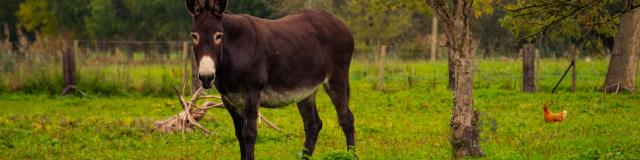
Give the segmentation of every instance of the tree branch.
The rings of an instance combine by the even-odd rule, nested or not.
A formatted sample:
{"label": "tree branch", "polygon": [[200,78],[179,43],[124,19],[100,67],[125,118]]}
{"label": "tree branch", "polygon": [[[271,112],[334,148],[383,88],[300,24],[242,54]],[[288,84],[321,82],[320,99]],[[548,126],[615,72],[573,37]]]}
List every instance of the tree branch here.
{"label": "tree branch", "polygon": [[450,12],[449,14],[450,7],[442,0],[425,0],[426,3],[431,7],[435,14],[438,19],[445,24],[450,24],[452,16]]}
{"label": "tree branch", "polygon": [[[555,19],[546,25],[540,28],[538,31],[531,33],[520,39],[521,40],[527,39],[537,35],[543,32],[548,30],[550,27],[563,21],[572,16],[576,16],[576,14],[582,11],[587,7],[592,5],[596,2],[601,1],[599,0],[591,0],[590,2],[584,5],[579,7],[567,14],[560,16],[560,18]],[[557,16],[557,13],[556,15],[553,16]]]}
{"label": "tree branch", "polygon": [[528,6],[523,7],[514,9],[509,9],[503,5],[499,5],[502,9],[508,12],[519,12],[525,10],[534,8],[545,7],[551,6],[556,3],[552,2],[551,3],[535,4]]}

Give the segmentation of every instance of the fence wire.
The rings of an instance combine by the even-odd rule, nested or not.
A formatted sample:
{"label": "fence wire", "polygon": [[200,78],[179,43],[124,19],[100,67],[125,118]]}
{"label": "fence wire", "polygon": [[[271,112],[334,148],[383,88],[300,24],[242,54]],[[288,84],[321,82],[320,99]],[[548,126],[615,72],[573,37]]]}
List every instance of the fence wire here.
{"label": "fence wire", "polygon": [[[94,41],[80,40],[69,45],[75,53],[78,88],[86,92],[101,95],[135,94],[156,95],[171,95],[173,86],[179,85],[184,81],[182,77],[190,74],[190,59],[191,43],[182,41]],[[64,86],[62,68],[62,55],[60,51],[53,50],[38,52],[16,52],[0,51],[0,91],[7,92],[44,93],[58,94]],[[448,69],[446,60],[441,59],[435,62],[426,61],[426,58],[414,58],[406,59],[392,54],[385,65],[385,75],[384,79],[386,91],[398,91],[416,88],[446,88],[448,83]],[[522,84],[522,62],[518,59],[505,57],[497,58],[489,58],[477,59],[474,87],[478,89],[491,89],[517,91],[521,90]],[[604,83],[608,61],[607,59],[593,59],[583,58],[578,60],[578,68],[577,81],[578,91],[593,91]],[[372,87],[382,79],[377,77],[378,67],[373,57],[356,55],[351,71],[352,83],[370,84]],[[540,86],[542,92],[549,92],[569,64],[569,60],[565,58],[549,59],[543,59],[540,74]],[[570,90],[570,79],[566,79],[560,86],[560,92]],[[428,57],[426,56],[411,56],[415,57]]]}

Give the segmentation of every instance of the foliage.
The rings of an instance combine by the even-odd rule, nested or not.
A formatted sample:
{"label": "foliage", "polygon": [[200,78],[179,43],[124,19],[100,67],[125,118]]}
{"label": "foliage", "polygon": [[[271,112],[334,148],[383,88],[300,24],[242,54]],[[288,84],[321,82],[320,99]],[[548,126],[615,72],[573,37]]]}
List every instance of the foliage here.
{"label": "foliage", "polygon": [[78,36],[77,33],[84,30],[84,18],[87,14],[88,10],[87,9],[86,1],[82,0],[67,0],[63,1],[51,0],[27,0],[20,4],[20,8],[16,14],[19,20],[20,25],[30,31],[39,31],[45,35],[68,34],[77,34],[74,36]]}
{"label": "foliage", "polygon": [[377,0],[372,1],[362,0],[266,0],[268,7],[279,17],[298,12],[303,9],[321,9],[329,11],[333,13],[347,24],[353,32],[356,39],[356,49],[362,53],[373,53],[370,51],[375,50],[376,45],[391,45],[392,40],[398,40],[403,31],[408,31],[411,25],[409,21],[413,14],[412,8],[399,8],[399,4],[404,3],[404,0],[385,1]]}
{"label": "foliage", "polygon": [[[188,15],[184,10],[182,1],[165,0],[151,1],[125,0],[93,0],[89,1],[77,0],[64,1],[46,0],[28,0],[20,4],[20,9],[16,14],[20,21],[21,26],[30,31],[39,31],[47,35],[74,34],[75,38],[89,37],[93,39],[108,39],[165,40],[173,40],[188,37],[180,33],[186,33],[190,19]],[[181,30],[184,32],[176,32],[176,30]]]}
{"label": "foliage", "polygon": [[392,42],[405,32],[410,28],[411,10],[404,4],[397,1],[379,0],[352,0],[347,2],[347,10],[343,16],[347,23],[349,25],[356,36],[356,40],[360,45],[357,46],[375,46],[383,45],[386,43]]}
{"label": "foliage", "polygon": [[[557,43],[566,44],[571,43],[591,46],[596,49],[603,49],[604,45],[602,41],[603,37],[613,37],[616,31],[616,27],[619,22],[619,17],[623,14],[640,5],[637,0],[612,0],[608,1],[596,0],[565,0],[561,1],[551,0],[515,0],[514,3],[508,3],[504,5],[504,9],[510,13],[500,20],[500,24],[511,31],[516,36],[529,40],[546,40],[552,43]],[[627,6],[626,2],[630,2]]]}
{"label": "foliage", "polygon": [[92,0],[89,4],[90,15],[85,19],[86,23],[86,27],[89,35],[95,39],[112,39],[116,37],[119,37],[121,33],[125,28],[123,19],[128,16],[123,14],[122,7],[122,1],[116,0],[115,1],[109,0]]}
{"label": "foliage", "polygon": [[[169,0],[141,1],[137,0],[127,0],[125,4],[128,6],[127,8],[134,18],[128,18],[127,20],[133,19],[130,24],[129,28],[131,28],[137,33],[135,39],[150,40],[174,40],[185,39],[189,36],[191,17],[185,10],[183,1]],[[153,13],[154,16],[149,16],[149,13]]]}
{"label": "foliage", "polygon": [[[2,4],[2,7],[0,7],[0,21],[0,25],[3,25],[2,30],[4,30],[4,26],[5,22],[9,27],[15,28],[17,21],[17,19],[14,14],[16,13],[19,8],[19,4],[22,3],[22,0],[0,0],[0,4]],[[3,31],[1,32],[0,33],[0,39],[4,40],[5,36],[9,36],[10,35],[5,35],[4,31]]]}
{"label": "foliage", "polygon": [[6,22],[7,20],[10,21],[16,21],[15,17],[12,15],[18,10],[19,6],[19,4],[23,1],[21,0],[0,0],[0,3],[4,5],[0,11],[0,19],[1,19]]}
{"label": "foliage", "polygon": [[230,1],[227,10],[228,11],[235,14],[246,14],[262,18],[275,18],[275,16],[271,9],[267,7],[267,3],[263,0],[232,0],[234,1]]}

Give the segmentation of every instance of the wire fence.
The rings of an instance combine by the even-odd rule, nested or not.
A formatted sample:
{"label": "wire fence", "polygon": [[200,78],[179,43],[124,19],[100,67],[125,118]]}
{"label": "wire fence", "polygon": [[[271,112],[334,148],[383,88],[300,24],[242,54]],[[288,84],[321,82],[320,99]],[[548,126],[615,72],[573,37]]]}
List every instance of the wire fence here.
{"label": "wire fence", "polygon": [[65,86],[63,67],[63,55],[66,48],[71,51],[75,59],[77,86],[79,90],[100,95],[111,95],[135,93],[154,95],[166,95],[171,92],[172,85],[178,84],[182,81],[179,77],[188,73],[187,67],[189,60],[190,43],[181,41],[87,41],[79,40],[72,43],[71,47],[60,47],[56,49],[28,48],[17,51],[5,51],[0,54],[0,91],[11,92],[42,93],[59,94]]}
{"label": "wire fence", "polygon": [[[171,95],[173,86],[181,84],[184,76],[190,74],[191,58],[190,60],[191,43],[183,41],[99,41],[77,40],[62,48],[69,48],[75,56],[77,89],[96,95],[122,95],[133,94],[156,95]],[[0,51],[0,92],[14,92],[59,94],[65,88],[65,81],[63,67],[63,50],[45,49],[26,49],[21,52],[7,51]],[[378,77],[379,67],[374,59],[368,56],[376,54],[357,55],[352,66],[352,83],[363,83],[375,86],[379,81],[383,80],[385,84],[383,91],[397,91],[415,88],[445,88],[448,84],[448,65],[443,56],[439,56],[440,60],[433,62],[427,61],[427,56],[412,56],[421,58],[403,58],[400,54],[391,52],[389,58],[383,67],[385,72],[384,77]],[[522,89],[522,62],[517,55],[512,58],[506,57],[497,57],[481,58],[477,60],[474,85],[478,89],[492,89],[517,91]],[[587,57],[578,59],[577,64],[577,91],[593,91],[604,83],[608,61],[606,58],[600,59],[591,59]],[[540,91],[549,92],[571,62],[567,58],[559,58],[551,59],[547,58],[542,60],[540,68]],[[570,90],[570,80],[565,80],[558,89],[562,92]]]}

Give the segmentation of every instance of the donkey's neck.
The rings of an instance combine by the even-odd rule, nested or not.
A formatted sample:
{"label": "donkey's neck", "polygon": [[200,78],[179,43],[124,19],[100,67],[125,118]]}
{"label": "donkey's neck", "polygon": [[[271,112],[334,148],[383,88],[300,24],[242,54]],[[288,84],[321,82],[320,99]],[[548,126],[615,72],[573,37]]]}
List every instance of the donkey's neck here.
{"label": "donkey's neck", "polygon": [[[224,42],[225,42],[223,54],[219,54],[217,66],[216,66],[218,70],[225,70],[222,68],[231,67],[227,65],[232,65],[232,56],[238,57],[238,55],[242,56],[244,54],[253,54],[257,52],[258,48],[260,48],[259,40],[257,31],[255,24],[252,20],[252,16],[244,15],[225,14],[222,20],[222,24],[224,29]],[[243,52],[241,53],[236,53],[232,54],[229,52]],[[221,71],[220,74],[224,74]]]}
{"label": "donkey's neck", "polygon": [[226,33],[225,37],[235,39],[235,38],[239,38],[243,36],[247,36],[247,34],[252,34],[253,32],[253,25],[249,19],[249,18],[243,15],[228,14],[224,14],[223,23],[223,29],[224,27]]}

